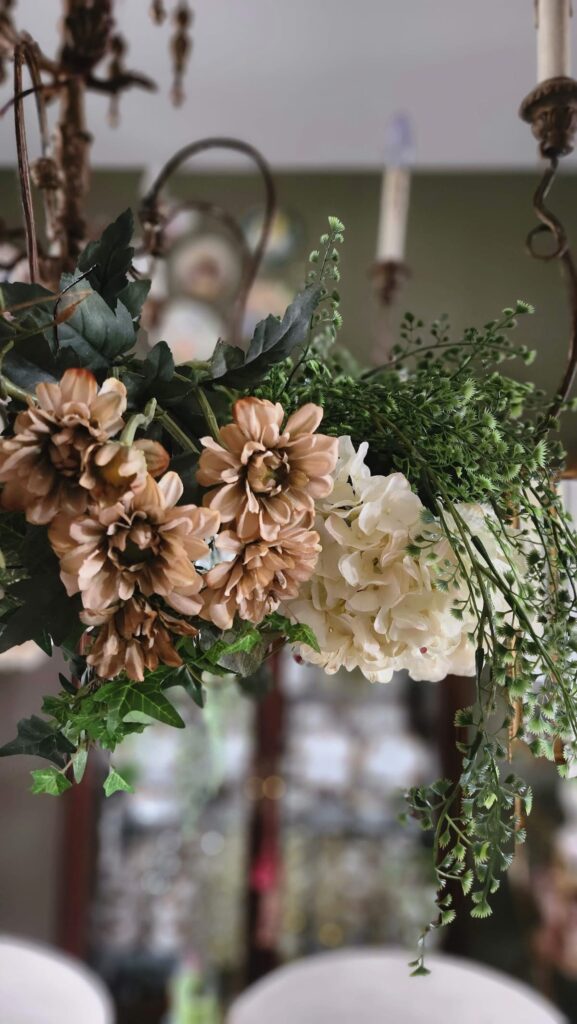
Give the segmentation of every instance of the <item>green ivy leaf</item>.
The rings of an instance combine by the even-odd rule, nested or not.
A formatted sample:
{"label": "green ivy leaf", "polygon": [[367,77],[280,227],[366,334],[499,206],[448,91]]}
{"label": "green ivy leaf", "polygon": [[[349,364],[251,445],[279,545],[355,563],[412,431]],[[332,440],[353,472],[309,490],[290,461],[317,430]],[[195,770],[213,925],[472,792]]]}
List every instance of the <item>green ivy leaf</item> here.
{"label": "green ivy leaf", "polygon": [[88,757],[88,751],[85,747],[81,747],[73,753],[71,757],[73,774],[76,783],[80,783],[85,773]]}
{"label": "green ivy leaf", "polygon": [[287,358],[295,348],[306,340],[309,330],[312,316],[321,298],[321,289],[317,286],[312,286],[298,294],[286,311],[282,321],[272,315],[257,324],[253,337],[245,354],[237,347],[219,340],[212,357],[210,369],[213,380],[231,387],[241,387],[254,384],[272,365]]}
{"label": "green ivy leaf", "polygon": [[289,619],[277,613],[273,613],[265,619],[265,628],[279,633],[286,637],[289,643],[307,645],[317,652],[321,651],[316,637],[312,629],[307,625],[293,622]]}
{"label": "green ivy leaf", "polygon": [[131,244],[134,228],[134,221],[131,209],[127,209],[111,224],[105,229],[100,239],[90,242],[79,257],[77,268],[82,273],[88,272],[87,279],[94,291],[99,293],[110,308],[115,310],[120,292],[128,285],[127,273],[131,266],[134,250]]}
{"label": "green ivy leaf", "polygon": [[131,719],[131,715],[145,715],[167,725],[171,725],[177,729],[184,729],[184,723],[176,710],[159,687],[159,682],[153,677],[149,677],[145,682],[132,684],[122,689],[122,697],[118,711],[119,717],[124,722],[137,721],[137,719]]}
{"label": "green ivy leaf", "polygon": [[55,768],[49,768],[35,770],[31,772],[33,783],[31,789],[32,793],[37,794],[46,794],[56,796],[71,788],[72,784],[69,779]]}
{"label": "green ivy leaf", "polygon": [[107,798],[113,794],[120,791],[125,792],[134,792],[133,788],[114,768],[110,767],[108,775],[103,784],[104,793]]}
{"label": "green ivy leaf", "polygon": [[178,685],[182,686],[198,707],[202,709],[206,703],[206,689],[202,684],[194,675],[185,663],[172,672],[165,678],[163,686],[167,688]]}
{"label": "green ivy leaf", "polygon": [[50,761],[59,767],[65,767],[67,756],[73,753],[75,748],[59,730],[57,724],[34,715],[28,719],[23,719],[18,722],[17,729],[17,737],[0,748],[0,757],[22,754],[37,756]]}

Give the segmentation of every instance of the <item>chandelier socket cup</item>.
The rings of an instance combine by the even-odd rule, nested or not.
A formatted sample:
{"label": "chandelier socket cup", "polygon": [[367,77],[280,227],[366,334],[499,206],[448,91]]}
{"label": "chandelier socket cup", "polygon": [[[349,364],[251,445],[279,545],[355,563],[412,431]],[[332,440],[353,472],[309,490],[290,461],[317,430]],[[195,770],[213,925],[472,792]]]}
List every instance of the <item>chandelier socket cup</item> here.
{"label": "chandelier socket cup", "polygon": [[522,119],[530,124],[534,135],[538,141],[541,155],[547,159],[557,159],[572,152],[577,124],[577,82],[574,78],[560,76],[543,81],[523,100],[519,112]]}

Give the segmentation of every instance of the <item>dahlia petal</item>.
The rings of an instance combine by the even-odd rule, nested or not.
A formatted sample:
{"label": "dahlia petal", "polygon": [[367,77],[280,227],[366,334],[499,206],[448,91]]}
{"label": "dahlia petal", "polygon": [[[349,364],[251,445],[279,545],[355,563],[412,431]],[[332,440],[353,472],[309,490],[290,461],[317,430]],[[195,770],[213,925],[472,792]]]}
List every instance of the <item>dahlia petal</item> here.
{"label": "dahlia petal", "polygon": [[261,441],[263,432],[267,426],[275,424],[280,429],[284,415],[284,410],[279,403],[274,404],[267,400],[250,397],[237,400],[234,404],[232,411],[234,419],[247,438]]}
{"label": "dahlia petal", "polygon": [[88,369],[82,368],[73,368],[65,371],[60,381],[60,390],[63,403],[74,402],[80,402],[89,406],[97,394],[98,388],[95,376]]}
{"label": "dahlia petal", "polygon": [[165,474],[158,482],[158,487],[164,499],[165,506],[168,508],[174,507],[183,494],[184,487],[181,479],[176,472],[170,471]]}
{"label": "dahlia petal", "polygon": [[194,616],[198,615],[202,607],[202,602],[198,597],[186,595],[175,590],[165,596],[166,603],[177,612],[189,616]]}
{"label": "dahlia petal", "polygon": [[247,439],[245,434],[238,424],[234,422],[222,427],[219,432],[219,436],[220,446],[215,440],[214,447],[205,443],[207,439],[203,439],[203,444],[208,448],[212,448],[215,452],[219,446],[229,458],[235,459],[241,451]]}
{"label": "dahlia petal", "polygon": [[61,388],[59,384],[51,382],[41,382],[36,387],[36,396],[41,408],[51,413],[55,413],[59,411],[61,407],[62,397]]}
{"label": "dahlia petal", "polygon": [[306,403],[289,417],[284,430],[291,435],[291,440],[304,435],[309,435],[315,432],[319,425],[323,417],[323,408],[312,403]]}
{"label": "dahlia petal", "polygon": [[211,491],[205,496],[205,505],[209,505],[210,509],[219,513],[222,521],[227,522],[234,519],[243,503],[244,497],[242,486],[237,483],[222,486]]}
{"label": "dahlia petal", "polygon": [[152,440],[144,438],[138,440],[134,443],[134,447],[143,452],[145,458],[148,471],[155,478],[161,475],[167,470],[170,463],[170,455],[160,443]]}
{"label": "dahlia petal", "polygon": [[92,402],[90,408],[91,420],[96,423],[108,436],[112,436],[122,429],[123,425],[122,414],[126,407],[126,398],[114,391],[101,392]]}

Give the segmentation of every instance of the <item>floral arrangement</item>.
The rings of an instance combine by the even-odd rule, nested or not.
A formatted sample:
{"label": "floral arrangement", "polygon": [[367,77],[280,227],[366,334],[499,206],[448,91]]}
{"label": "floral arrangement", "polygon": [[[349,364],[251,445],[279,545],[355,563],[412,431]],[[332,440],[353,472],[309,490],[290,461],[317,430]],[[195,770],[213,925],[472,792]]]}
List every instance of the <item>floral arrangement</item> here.
{"label": "floral arrangement", "polygon": [[[0,442],[1,651],[31,639],[49,653],[58,646],[71,666],[60,693],[44,700],[43,715],[18,723],[18,736],[0,754],[29,753],[48,759],[49,767],[33,771],[33,790],[57,795],[82,778],[90,748],[110,749],[154,720],[184,726],[170,693],[180,686],[202,707],[213,675],[232,672],[246,678],[284,644],[329,672],[358,669],[373,682],[386,682],[400,670],[435,683],[451,672],[474,677],[476,700],[457,714],[463,769],[459,781],[441,780],[408,793],[409,811],[432,835],[441,924],[455,916],[448,881],[457,881],[472,901],[472,915],[482,918],[523,833],[532,793],[510,766],[512,736],[566,771],[577,749],[577,538],[555,492],[564,454],[552,437],[558,417],[540,391],[500,372],[504,360],[530,361],[531,353],[509,339],[518,317],[531,311],[525,302],[454,341],[444,319],[426,326],[407,314],[399,342],[385,366],[366,370],[334,344],[340,324],[338,282],[343,225],[334,217],[312,258],[308,281],[282,318],[260,322],[246,351],[219,341],[210,362],[176,366],[165,342],[143,352],[138,323],[149,285],[132,271],[132,217],[126,212],[83,252],[75,274],[63,276],[58,293],[31,284],[3,284],[0,323],[0,376],[5,426]],[[104,791],[130,788],[112,767]]]}

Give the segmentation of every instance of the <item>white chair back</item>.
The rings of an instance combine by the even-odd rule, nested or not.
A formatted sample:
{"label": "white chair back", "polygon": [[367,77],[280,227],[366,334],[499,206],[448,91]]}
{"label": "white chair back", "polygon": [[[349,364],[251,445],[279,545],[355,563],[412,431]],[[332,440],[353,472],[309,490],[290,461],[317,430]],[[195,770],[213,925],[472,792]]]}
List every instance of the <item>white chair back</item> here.
{"label": "white chair back", "polygon": [[111,1001],[104,987],[97,977],[82,964],[49,948],[7,936],[0,936],[0,1021],[4,1024],[113,1024],[114,1014]]}
{"label": "white chair back", "polygon": [[423,1024],[502,1024],[508,1020],[517,1024],[565,1024],[565,1018],[549,1003],[527,986],[504,974],[469,961],[440,955],[430,955],[428,965],[433,973],[425,977],[410,977],[407,962],[411,957],[404,951],[384,949],[380,950],[346,950],[309,957],[279,969],[251,987],[234,1002],[227,1018],[227,1024]]}

